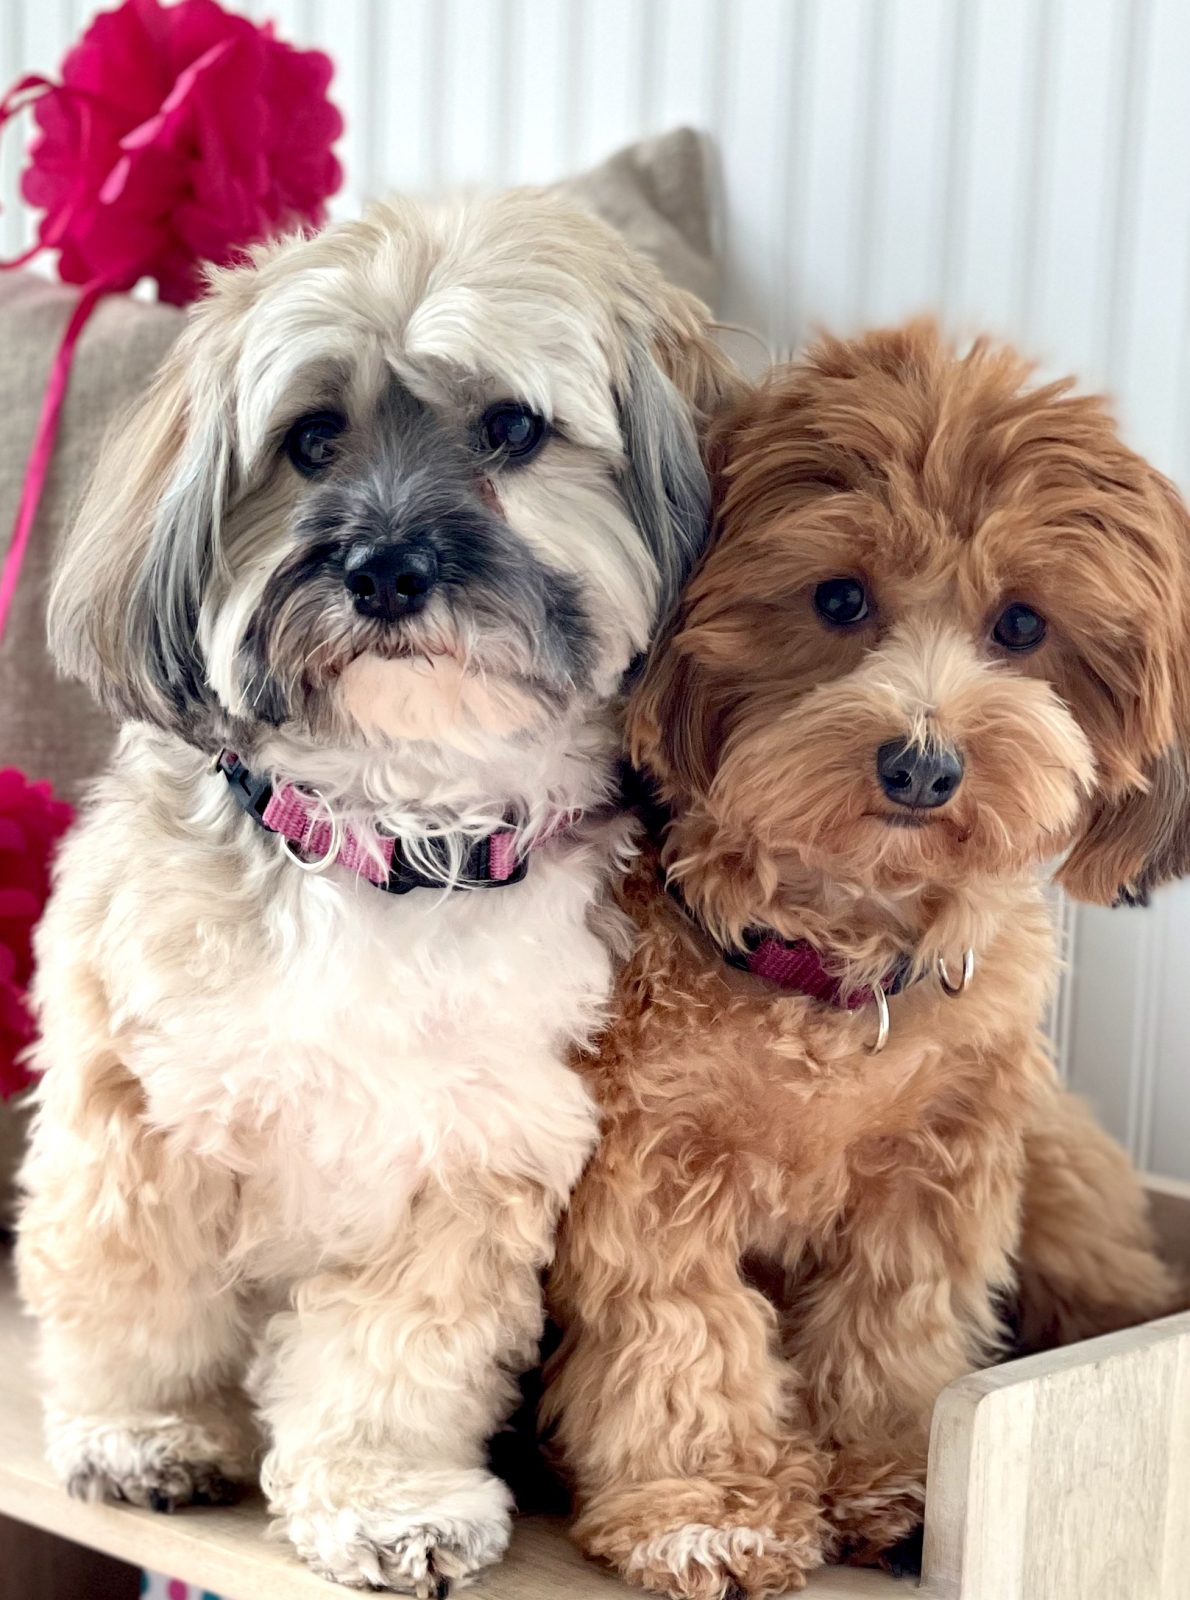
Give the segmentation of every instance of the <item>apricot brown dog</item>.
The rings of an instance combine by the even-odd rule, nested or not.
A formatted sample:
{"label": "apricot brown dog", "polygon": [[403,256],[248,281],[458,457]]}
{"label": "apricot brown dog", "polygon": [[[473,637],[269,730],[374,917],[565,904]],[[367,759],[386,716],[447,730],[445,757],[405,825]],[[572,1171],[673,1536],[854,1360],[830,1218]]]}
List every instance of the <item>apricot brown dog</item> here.
{"label": "apricot brown dog", "polygon": [[[1139,1192],[1122,1156],[1059,1092],[1040,1028],[1057,965],[1042,868],[1064,854],[1059,881],[1086,898],[1136,897],[1186,863],[1185,739],[1190,723],[1190,526],[1172,486],[1123,445],[1100,404],[1061,385],[1035,387],[1017,355],[982,342],[960,358],[927,324],[851,342],[828,340],[726,419],[716,445],[719,533],[632,701],[631,748],[671,814],[659,849],[645,850],[621,893],[642,937],[619,983],[619,1015],[589,1071],[606,1129],[565,1221],[551,1295],[566,1334],[545,1405],[579,1492],[579,1542],[643,1588],[692,1600],[784,1593],[824,1559],[873,1559],[921,1520],[930,1411],[941,1387],[1001,1349],[1000,1302],[1016,1285],[1027,1160],[1033,1318],[1066,1334],[1165,1309],[1173,1286],[1149,1248]],[[1078,1187],[1105,1197],[1116,1237],[1094,1247],[1087,1208],[1066,1208]]]}

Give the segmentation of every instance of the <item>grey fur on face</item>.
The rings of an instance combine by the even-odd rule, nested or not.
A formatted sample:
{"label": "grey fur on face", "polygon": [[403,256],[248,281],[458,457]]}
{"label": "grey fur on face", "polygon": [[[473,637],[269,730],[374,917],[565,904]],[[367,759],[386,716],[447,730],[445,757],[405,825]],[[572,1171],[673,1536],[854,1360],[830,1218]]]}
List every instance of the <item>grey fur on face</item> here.
{"label": "grey fur on face", "polygon": [[[275,724],[301,717],[319,722],[319,690],[342,663],[368,651],[380,656],[434,654],[444,639],[484,641],[483,657],[546,697],[561,698],[575,688],[585,688],[590,661],[591,630],[577,581],[541,560],[484,499],[477,456],[401,384],[392,382],[368,421],[343,433],[335,466],[306,492],[294,521],[294,548],[269,579],[240,644],[246,697],[253,715]],[[354,551],[386,549],[428,551],[438,576],[426,610],[401,625],[359,618],[344,583]]]}
{"label": "grey fur on face", "polygon": [[[377,741],[451,738],[452,703],[473,734],[499,737],[613,696],[669,606],[706,536],[709,498],[691,412],[707,413],[726,377],[708,348],[704,310],[668,287],[609,230],[580,214],[524,194],[463,207],[449,217],[413,205],[379,209],[366,219],[261,250],[254,265],[217,275],[147,399],[112,435],[79,516],[51,601],[51,637],[58,659],[120,717],[153,722],[206,751],[230,742],[244,751],[271,729],[350,752]],[[361,549],[418,548],[433,568],[433,591],[401,617],[370,613],[346,581]],[[323,408],[346,420],[332,463],[305,477],[284,452],[286,429]],[[485,410],[508,403],[526,407],[550,428],[543,448],[522,458],[484,445]],[[373,716],[375,700],[410,705],[435,673],[433,717]],[[674,381],[661,370],[655,351],[663,346]]]}
{"label": "grey fur on face", "polygon": [[216,435],[200,480],[185,493],[167,496],[160,510],[145,561],[129,597],[127,616],[128,655],[141,663],[144,683],[149,690],[142,701],[147,711],[160,703],[170,706],[180,728],[200,736],[208,723],[218,717],[218,707],[209,687],[197,639],[200,609],[212,582],[218,557],[218,518],[232,473],[231,451],[225,435]]}

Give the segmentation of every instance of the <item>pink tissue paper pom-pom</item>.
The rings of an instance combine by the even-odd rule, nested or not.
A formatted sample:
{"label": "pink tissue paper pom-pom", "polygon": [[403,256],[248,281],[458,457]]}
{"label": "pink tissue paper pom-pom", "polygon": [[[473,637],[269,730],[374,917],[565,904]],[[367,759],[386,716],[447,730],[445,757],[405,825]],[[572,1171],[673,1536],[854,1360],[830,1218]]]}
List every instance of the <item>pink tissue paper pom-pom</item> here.
{"label": "pink tissue paper pom-pom", "polygon": [[35,102],[37,130],[22,181],[24,200],[42,211],[39,241],[59,251],[59,272],[64,281],[128,289],[145,274],[156,279],[162,300],[182,305],[201,292],[203,263],[226,265],[259,239],[325,221],[325,200],[339,188],[343,174],[331,147],[342,131],[342,117],[326,95],[334,67],[324,52],[298,50],[274,37],[272,29],[231,14],[212,0],[127,0],[115,10],[99,14],[62,64],[61,79]]}
{"label": "pink tissue paper pom-pom", "polygon": [[8,1097],[31,1082],[21,1056],[34,1037],[35,1026],[24,996],[33,968],[33,931],[49,894],[52,856],[57,843],[72,819],[72,808],[64,802],[54,799],[48,783],[30,783],[15,769],[0,770],[0,1097]]}

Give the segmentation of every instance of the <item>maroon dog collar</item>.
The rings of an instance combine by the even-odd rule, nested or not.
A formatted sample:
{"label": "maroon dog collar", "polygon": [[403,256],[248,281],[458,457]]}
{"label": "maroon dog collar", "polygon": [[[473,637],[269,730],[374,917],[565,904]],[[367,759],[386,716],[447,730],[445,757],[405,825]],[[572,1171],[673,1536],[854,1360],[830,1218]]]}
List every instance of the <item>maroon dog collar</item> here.
{"label": "maroon dog collar", "polygon": [[[521,881],[528,871],[528,854],[518,854],[516,831],[510,827],[499,829],[467,846],[457,873],[448,876],[451,855],[446,838],[420,840],[419,849],[433,853],[443,864],[440,875],[407,858],[400,839],[392,835],[376,834],[369,849],[350,827],[342,827],[328,818],[327,809],[318,796],[291,784],[274,786],[268,779],[254,773],[232,752],[224,749],[217,758],[214,769],[223,775],[237,804],[261,827],[284,838],[297,863],[308,868],[334,862],[389,893],[403,894],[417,888],[464,889],[505,886]],[[528,849],[537,848],[577,822],[578,816],[569,812],[534,840]]]}
{"label": "maroon dog collar", "polygon": [[[801,994],[839,1010],[854,1012],[874,1002],[877,1013],[877,1030],[874,1040],[866,1046],[869,1054],[880,1054],[887,1042],[890,1030],[889,998],[921,980],[926,974],[905,954],[879,980],[859,989],[845,989],[838,978],[827,969],[820,951],[806,940],[785,940],[770,930],[753,930],[746,934],[744,948],[723,952],[729,964],[767,980],[785,991]],[[942,956],[935,957],[934,971],[943,993],[951,1000],[963,997],[975,973],[975,952],[970,947],[964,951],[960,975],[954,982]]]}
{"label": "maroon dog collar", "polygon": [[877,983],[846,990],[837,976],[830,972],[820,951],[807,940],[785,940],[770,930],[754,930],[745,935],[745,948],[724,952],[730,964],[764,979],[785,991],[802,994],[837,1009],[855,1011],[872,1003],[874,990],[878,987],[886,997],[900,993],[910,982],[911,962],[904,956]]}
{"label": "maroon dog collar", "polygon": [[[741,946],[718,947],[724,960],[734,968],[751,973],[786,992],[800,994],[838,1010],[855,1011],[899,993],[922,975],[913,975],[913,961],[907,953],[899,958],[878,981],[848,990],[836,974],[831,971],[821,951],[807,939],[789,940],[764,927],[745,930]],[[668,892],[688,919],[707,937],[711,937],[676,885],[667,884]]]}
{"label": "maroon dog collar", "polygon": [[889,998],[917,980],[909,956],[903,957],[876,982],[858,989],[847,989],[827,967],[821,952],[807,940],[785,940],[770,930],[753,930],[746,934],[744,948],[723,952],[728,963],[774,984],[785,992],[803,995],[832,1008],[850,1013],[874,1003],[877,1015],[876,1034],[866,1046],[867,1054],[877,1055],[885,1048],[890,1032]]}

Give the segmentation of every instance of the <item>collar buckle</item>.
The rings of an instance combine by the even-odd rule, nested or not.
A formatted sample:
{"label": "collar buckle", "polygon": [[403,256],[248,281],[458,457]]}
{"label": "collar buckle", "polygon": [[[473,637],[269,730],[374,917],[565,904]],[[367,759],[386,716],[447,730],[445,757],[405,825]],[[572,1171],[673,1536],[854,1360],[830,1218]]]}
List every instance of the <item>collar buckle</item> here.
{"label": "collar buckle", "polygon": [[253,773],[231,750],[222,750],[215,763],[214,770],[222,774],[236,803],[261,823],[273,792],[272,785],[266,777]]}
{"label": "collar buckle", "polygon": [[[399,840],[395,840],[389,877],[382,887],[389,893],[403,895],[419,888],[453,888],[464,889],[501,887],[522,881],[528,873],[529,861],[527,854],[520,857],[511,869],[498,876],[493,873],[491,859],[491,837],[480,839],[469,852],[458,879],[449,882],[445,876],[438,876],[407,860]],[[445,870],[448,864],[445,845],[437,840],[430,844]]]}

